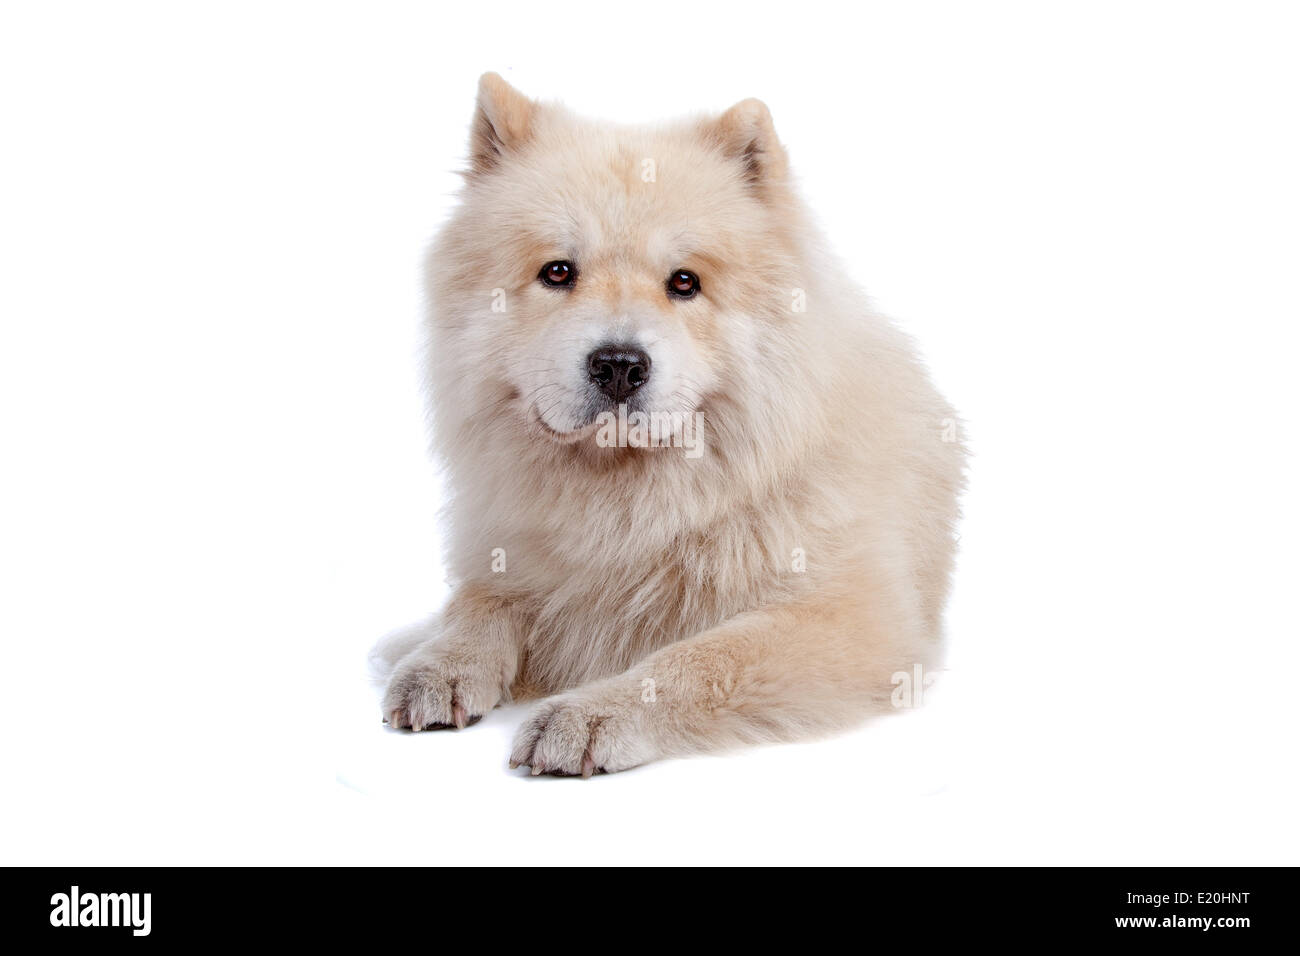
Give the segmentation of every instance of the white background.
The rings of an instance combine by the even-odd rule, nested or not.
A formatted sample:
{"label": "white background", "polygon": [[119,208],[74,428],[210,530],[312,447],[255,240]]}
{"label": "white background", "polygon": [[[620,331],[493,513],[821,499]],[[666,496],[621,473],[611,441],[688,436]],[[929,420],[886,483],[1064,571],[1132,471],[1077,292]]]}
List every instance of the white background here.
{"label": "white background", "polygon": [[[52,864],[221,863],[1296,863],[1297,342],[1300,247],[1297,21],[1285,4],[488,4],[224,4],[8,4],[0,16],[0,427],[2,862]],[[810,204],[877,304],[918,338],[939,384],[968,420],[974,455],[950,625],[951,665],[920,709],[830,741],[671,762],[589,781],[522,778],[504,766],[519,709],[499,710],[465,733],[392,734],[383,728],[364,657],[377,636],[433,610],[445,595],[436,542],[437,481],[426,451],[415,356],[421,250],[453,201],[477,76],[486,69],[586,113],[627,121],[662,119],[759,95],[770,105]]]}

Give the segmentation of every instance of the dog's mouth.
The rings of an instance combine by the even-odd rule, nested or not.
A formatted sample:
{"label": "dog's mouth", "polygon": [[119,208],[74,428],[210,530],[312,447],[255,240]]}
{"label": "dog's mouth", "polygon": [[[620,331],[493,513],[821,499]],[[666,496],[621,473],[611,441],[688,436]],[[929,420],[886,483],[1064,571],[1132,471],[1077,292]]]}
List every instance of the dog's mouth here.
{"label": "dog's mouth", "polygon": [[588,393],[572,397],[568,417],[579,422],[566,428],[558,427],[547,421],[547,415],[553,410],[540,401],[533,402],[527,409],[526,415],[547,439],[564,444],[571,444],[595,435],[606,418],[617,415],[620,409],[625,413],[648,411],[644,406],[644,396],[638,394],[617,403],[601,395]]}
{"label": "dog's mouth", "polygon": [[599,427],[600,423],[595,415],[590,416],[589,420],[585,423],[568,430],[560,430],[553,427],[544,420],[538,407],[534,405],[530,410],[530,416],[532,420],[544,436],[553,441],[563,444],[570,444],[580,441],[593,435]]}

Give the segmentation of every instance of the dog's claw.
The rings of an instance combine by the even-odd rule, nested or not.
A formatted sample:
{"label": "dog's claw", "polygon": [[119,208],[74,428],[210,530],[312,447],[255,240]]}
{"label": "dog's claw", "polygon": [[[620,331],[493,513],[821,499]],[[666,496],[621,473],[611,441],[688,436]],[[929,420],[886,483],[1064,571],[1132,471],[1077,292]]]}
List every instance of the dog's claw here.
{"label": "dog's claw", "polygon": [[531,768],[531,775],[535,776],[543,774],[543,766],[539,764],[535,765]]}
{"label": "dog's claw", "polygon": [[518,769],[521,765],[520,763],[514,760],[509,760],[509,769],[514,770]]}
{"label": "dog's claw", "polygon": [[581,773],[583,778],[588,778],[593,775],[595,768],[594,761],[590,754],[585,754],[583,760]]}
{"label": "dog's claw", "polygon": [[456,702],[453,706],[453,722],[457,729],[463,729],[467,724],[467,715],[464,706]]}

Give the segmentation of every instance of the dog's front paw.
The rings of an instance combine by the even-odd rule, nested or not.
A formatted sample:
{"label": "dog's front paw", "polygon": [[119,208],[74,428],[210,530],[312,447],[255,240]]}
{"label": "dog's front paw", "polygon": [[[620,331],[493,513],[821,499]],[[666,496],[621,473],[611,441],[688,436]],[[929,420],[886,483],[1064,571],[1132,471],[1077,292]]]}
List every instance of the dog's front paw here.
{"label": "dog's front paw", "polygon": [[517,732],[511,756],[511,767],[528,766],[533,774],[578,775],[589,778],[595,771],[613,772],[628,769],[654,759],[658,756],[650,731],[651,704],[642,700],[638,688],[622,688],[615,686],[596,691],[579,690],[550,698],[539,704]]}
{"label": "dog's front paw", "polygon": [[382,707],[383,716],[392,727],[418,731],[431,728],[462,728],[477,721],[507,695],[507,682],[501,666],[489,659],[474,655],[461,655],[438,648],[425,646],[414,650],[399,662],[388,684]]}

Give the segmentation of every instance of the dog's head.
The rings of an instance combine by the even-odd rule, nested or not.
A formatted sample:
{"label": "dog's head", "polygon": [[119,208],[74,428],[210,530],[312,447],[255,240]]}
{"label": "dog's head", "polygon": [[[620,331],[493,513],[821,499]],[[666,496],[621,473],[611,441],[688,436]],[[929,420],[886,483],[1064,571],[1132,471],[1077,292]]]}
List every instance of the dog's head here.
{"label": "dog's head", "polygon": [[462,203],[429,256],[427,279],[433,308],[439,401],[455,402],[463,411],[458,424],[505,416],[525,426],[528,441],[574,443],[594,435],[604,414],[637,412],[690,417],[715,398],[771,389],[773,383],[755,380],[778,373],[764,360],[764,328],[790,310],[791,288],[797,284],[793,233],[798,216],[786,183],[786,158],[764,104],[746,99],[721,115],[654,129],[623,128],[581,120],[559,106],[533,102],[493,73],[481,79]]}

